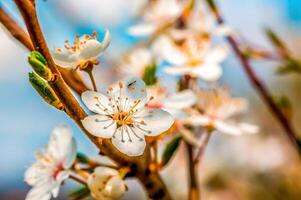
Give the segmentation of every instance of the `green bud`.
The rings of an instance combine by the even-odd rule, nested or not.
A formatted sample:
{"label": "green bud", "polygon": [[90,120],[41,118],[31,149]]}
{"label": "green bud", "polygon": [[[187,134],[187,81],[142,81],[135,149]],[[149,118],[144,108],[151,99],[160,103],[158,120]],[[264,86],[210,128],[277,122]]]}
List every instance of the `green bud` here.
{"label": "green bud", "polygon": [[54,76],[51,71],[48,67],[47,62],[44,57],[40,53],[36,51],[32,51],[30,54],[29,58],[28,56],[28,61],[32,67],[35,72],[41,77],[48,81],[52,81],[54,78]]}
{"label": "green bud", "polygon": [[30,53],[30,57],[33,57],[37,59],[45,65],[49,65],[48,64],[46,60],[42,54],[37,51],[33,51]]}
{"label": "green bud", "polygon": [[153,85],[157,82],[156,73],[157,67],[155,63],[154,63],[150,65],[145,68],[143,75],[143,80],[147,86],[149,86]]}
{"label": "green bud", "polygon": [[32,73],[29,73],[29,80],[31,84],[44,100],[49,104],[55,107],[60,110],[64,109],[62,104],[53,90],[48,83],[36,74],[34,72],[30,72]]}

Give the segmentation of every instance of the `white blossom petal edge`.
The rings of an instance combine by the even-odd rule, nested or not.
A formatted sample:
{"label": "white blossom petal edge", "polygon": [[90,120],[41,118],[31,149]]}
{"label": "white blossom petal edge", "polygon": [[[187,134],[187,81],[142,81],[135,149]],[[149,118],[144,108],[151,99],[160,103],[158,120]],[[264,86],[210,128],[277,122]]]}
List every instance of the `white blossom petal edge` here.
{"label": "white blossom petal edge", "polygon": [[110,34],[108,30],[106,30],[102,43],[97,40],[98,36],[94,31],[93,36],[92,38],[91,36],[86,34],[80,37],[78,36],[77,35],[76,39],[70,47],[67,40],[65,42],[64,48],[57,48],[55,49],[51,52],[54,59],[56,63],[57,64],[63,67],[71,69],[75,69],[77,67],[82,63],[89,61],[93,61],[94,60],[102,54],[109,45],[111,38]]}
{"label": "white blossom petal edge", "polygon": [[97,114],[89,116],[82,120],[83,125],[89,132],[95,136],[105,138],[111,138],[112,144],[121,152],[129,156],[138,156],[143,154],[146,145],[144,137],[147,136],[156,136],[168,130],[172,125],[174,121],[173,117],[167,112],[158,108],[146,108],[145,106],[148,102],[145,84],[140,78],[132,77],[120,82],[107,89],[107,96],[93,91],[87,91],[82,94],[82,99],[85,105],[92,111]]}
{"label": "white blossom petal edge", "polygon": [[122,178],[120,176],[118,171],[117,170],[105,167],[96,167],[94,171],[89,177],[87,181],[87,184],[91,192],[91,196],[97,200],[115,200],[119,199],[123,196],[127,189],[126,185]]}
{"label": "white blossom petal edge", "polygon": [[26,171],[25,176],[25,180],[29,185],[33,187],[26,196],[25,200],[48,200],[52,197],[57,198],[60,186],[64,180],[68,178],[69,174],[69,169],[75,160],[76,156],[76,144],[70,129],[64,126],[59,126],[53,130],[49,143],[44,153],[37,155],[38,160]]}

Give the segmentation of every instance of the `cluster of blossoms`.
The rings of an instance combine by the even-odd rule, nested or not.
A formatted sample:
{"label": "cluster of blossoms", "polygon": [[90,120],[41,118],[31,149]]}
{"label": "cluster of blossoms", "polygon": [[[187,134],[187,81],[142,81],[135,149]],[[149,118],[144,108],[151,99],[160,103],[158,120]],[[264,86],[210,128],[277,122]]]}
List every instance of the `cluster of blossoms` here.
{"label": "cluster of blossoms", "polygon": [[[157,0],[150,1],[143,13],[142,22],[130,28],[128,32],[134,35],[152,36],[152,42],[146,46],[136,48],[123,57],[117,67],[117,72],[130,77],[120,81],[107,89],[105,93],[100,93],[96,91],[86,91],[81,94],[81,99],[84,104],[93,114],[86,117],[81,121],[84,128],[92,135],[98,138],[109,140],[120,153],[130,157],[143,156],[147,143],[147,138],[157,136],[163,133],[180,133],[182,139],[189,143],[199,145],[199,136],[196,132],[200,129],[204,132],[215,131],[232,135],[253,134],[258,132],[258,126],[236,121],[233,117],[247,110],[247,103],[245,99],[231,97],[228,91],[217,86],[217,82],[222,76],[222,64],[229,54],[229,47],[223,43],[219,44],[213,44],[213,37],[232,33],[229,28],[214,26],[211,22],[205,23],[198,22],[207,22],[207,16],[200,15],[199,8],[177,0]],[[33,187],[25,199],[30,200],[40,199],[47,200],[53,197],[57,197],[60,185],[68,178],[79,180],[92,197],[99,200],[120,199],[127,189],[120,168],[102,166],[94,163],[94,168],[87,170],[82,169],[77,165],[83,161],[76,156],[76,144],[69,129],[65,127],[59,127],[54,130],[45,152],[38,155],[38,160],[26,172],[25,181]],[[110,41],[110,33],[106,31],[102,42],[98,42],[98,34],[77,36],[72,46],[65,42],[64,48],[56,48],[51,52],[56,64],[71,70],[79,69],[84,70],[91,69],[98,64],[97,58],[101,55],[108,46]],[[164,87],[164,80],[170,81],[169,87]],[[171,88],[173,81],[177,81],[177,87]],[[207,88],[199,87],[204,82]],[[168,78],[164,79],[167,75],[173,75]]]}

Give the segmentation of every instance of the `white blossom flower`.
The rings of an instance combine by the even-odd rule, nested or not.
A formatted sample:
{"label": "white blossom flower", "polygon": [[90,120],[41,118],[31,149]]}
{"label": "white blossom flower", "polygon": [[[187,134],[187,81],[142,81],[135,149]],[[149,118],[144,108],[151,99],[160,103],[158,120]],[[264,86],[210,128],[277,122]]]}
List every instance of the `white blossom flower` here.
{"label": "white blossom flower", "polygon": [[69,169],[72,165],[75,160],[76,156],[76,144],[71,132],[67,127],[61,126],[54,129],[50,139],[49,143],[44,153],[37,155],[38,159],[25,173],[25,180],[29,185],[33,187],[26,196],[26,200],[48,200],[52,197],[57,198],[60,186],[65,179],[67,179],[70,173]]}
{"label": "white blossom flower", "polygon": [[206,37],[187,37],[183,40],[175,41],[171,38],[167,36],[161,36],[155,43],[153,48],[163,59],[170,63],[171,66],[164,67],[165,72],[170,74],[177,75],[183,75],[187,74],[195,77],[200,78],[206,81],[215,81],[221,77],[222,73],[221,62],[225,60],[228,54],[228,46],[224,44],[213,47],[211,47],[210,43]]}
{"label": "white blossom flower", "polygon": [[94,32],[92,38],[91,36],[86,34],[82,36],[77,36],[75,41],[73,43],[71,47],[70,45],[69,47],[67,39],[65,42],[64,48],[57,48],[52,51],[52,55],[56,63],[57,64],[63,67],[68,68],[74,69],[83,64],[89,61],[94,62],[96,61],[96,58],[100,56],[108,46],[109,45],[111,36],[108,30],[106,30],[104,38],[102,42],[97,41],[98,35]]}
{"label": "white blossom flower", "polygon": [[148,49],[144,48],[137,48],[124,58],[122,62],[118,65],[118,72],[119,70],[122,74],[131,75],[135,75],[141,77],[143,76],[144,71],[146,67],[151,65],[152,63],[153,65],[153,57],[151,53]]}
{"label": "white blossom flower", "polygon": [[214,128],[216,130],[222,133],[234,135],[249,134],[254,134],[259,131],[257,126],[250,124],[233,120],[234,116],[243,112],[247,110],[247,100],[240,98],[230,98],[228,91],[220,89],[221,90],[217,90],[199,91],[197,95],[198,99],[197,106],[198,112],[192,112],[190,116],[182,121],[193,126],[198,126]]}
{"label": "white blossom flower", "polygon": [[143,14],[143,22],[134,26],[130,27],[128,31],[131,35],[140,36],[147,36],[152,34],[156,32],[157,30],[173,21],[179,16],[181,15],[184,6],[183,2],[182,2],[178,0],[157,0],[149,3]]}
{"label": "white blossom flower", "polygon": [[96,167],[94,171],[89,177],[87,181],[87,184],[91,192],[91,196],[97,200],[116,200],[121,198],[126,191],[127,189],[125,183],[120,176],[118,171],[110,168],[104,167]]}
{"label": "white blossom flower", "polygon": [[82,95],[82,99],[84,103],[89,109],[98,114],[89,116],[82,120],[83,125],[89,132],[95,136],[105,138],[111,138],[112,144],[121,152],[130,156],[138,156],[143,154],[146,145],[144,137],[147,136],[156,136],[169,129],[173,123],[173,117],[168,112],[155,108],[145,108],[145,104],[148,102],[146,90],[144,82],[138,78],[133,77],[123,81],[121,81],[117,84],[107,90],[107,95],[91,91],[84,92]]}
{"label": "white blossom flower", "polygon": [[155,96],[156,98],[148,103],[147,106],[149,108],[160,108],[170,113],[177,119],[178,119],[184,116],[184,109],[188,108],[195,104],[196,102],[196,96],[192,90],[186,90],[178,92],[168,94],[166,90],[158,85],[156,85],[152,87],[148,87],[147,90],[148,94],[151,94],[151,96]]}

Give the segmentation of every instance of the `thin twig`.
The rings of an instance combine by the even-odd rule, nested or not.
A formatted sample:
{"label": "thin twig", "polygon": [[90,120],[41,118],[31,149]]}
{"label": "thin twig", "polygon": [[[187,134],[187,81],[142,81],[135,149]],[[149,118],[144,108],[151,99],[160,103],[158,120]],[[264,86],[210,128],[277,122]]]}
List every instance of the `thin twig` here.
{"label": "thin twig", "polygon": [[209,131],[207,131],[202,134],[204,134],[203,137],[204,135],[204,140],[200,147],[199,148],[195,157],[194,160],[195,165],[200,164],[200,162],[202,159],[204,155],[205,150],[208,145],[210,138],[210,136],[213,134]]}
{"label": "thin twig", "polygon": [[198,186],[198,179],[195,167],[197,167],[196,166],[193,160],[193,146],[186,142],[184,142],[186,146],[188,156],[188,160],[189,178],[189,200],[200,200],[200,192]]}
{"label": "thin twig", "polygon": [[14,38],[15,38],[28,49],[33,52],[34,48],[30,39],[27,33],[22,30],[22,28],[8,15],[0,6],[0,21],[6,28]]}
{"label": "thin twig", "polygon": [[[247,75],[250,81],[251,82],[258,93],[262,98],[273,114],[285,131],[288,137],[296,149],[300,152],[300,150],[297,144],[298,144],[297,135],[291,123],[285,116],[275,103],[273,99],[273,97],[266,86],[259,78],[254,71],[248,59],[244,55],[241,51],[237,42],[235,38],[231,35],[230,34],[227,38],[227,39],[241,63],[245,72]],[[211,9],[217,20],[218,24],[224,24],[224,20],[221,14],[214,1],[215,0],[206,0],[207,3]]]}
{"label": "thin twig", "polygon": [[85,186],[87,186],[87,183],[83,180],[80,178],[76,176],[71,174],[69,177],[71,179]]}

